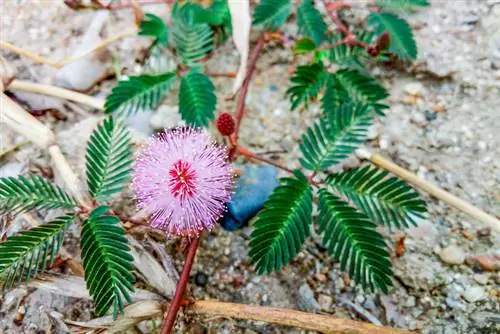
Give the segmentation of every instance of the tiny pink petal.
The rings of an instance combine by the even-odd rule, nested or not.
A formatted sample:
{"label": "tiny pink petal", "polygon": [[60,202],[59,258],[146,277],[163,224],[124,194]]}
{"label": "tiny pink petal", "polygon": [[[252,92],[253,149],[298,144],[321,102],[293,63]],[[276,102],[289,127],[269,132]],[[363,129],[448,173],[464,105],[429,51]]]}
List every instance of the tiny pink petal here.
{"label": "tiny pink petal", "polygon": [[145,148],[140,152],[134,167],[132,187],[138,203],[138,208],[148,215],[152,227],[161,229],[172,235],[192,236],[213,228],[226,209],[226,204],[230,199],[233,183],[232,170],[228,160],[226,149],[214,144],[210,137],[199,130],[186,127],[166,131],[152,138]]}

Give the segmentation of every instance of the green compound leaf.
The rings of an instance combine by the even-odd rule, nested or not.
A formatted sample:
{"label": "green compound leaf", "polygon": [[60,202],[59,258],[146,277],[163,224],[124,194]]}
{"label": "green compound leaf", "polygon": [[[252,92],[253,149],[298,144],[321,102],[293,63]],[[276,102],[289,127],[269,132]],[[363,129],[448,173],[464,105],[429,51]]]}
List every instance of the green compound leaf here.
{"label": "green compound leaf", "polygon": [[384,115],[383,111],[388,106],[378,103],[389,96],[388,92],[372,77],[363,75],[356,70],[343,69],[338,71],[334,74],[330,75],[325,93],[323,97],[322,105],[324,111],[332,110],[342,104],[351,102],[369,105],[378,115]]}
{"label": "green compound leaf", "polygon": [[3,282],[2,289],[9,289],[20,284],[23,279],[28,283],[31,277],[36,278],[39,272],[42,273],[46,270],[47,257],[50,256],[49,262],[49,268],[53,264],[55,255],[59,253],[60,247],[62,246],[64,233],[75,218],[74,214],[56,218],[56,219],[50,222],[19,233],[0,243],[0,277]]}
{"label": "green compound leaf", "polygon": [[325,71],[322,63],[314,63],[314,64],[298,66],[291,79],[293,86],[287,90],[286,94],[290,96],[290,100],[292,105],[292,111],[302,104],[304,104],[307,109],[309,100],[316,98],[323,87],[328,77],[328,72]]}
{"label": "green compound leaf", "polygon": [[122,115],[131,115],[144,110],[152,110],[158,107],[163,101],[172,85],[177,78],[176,74],[171,72],[155,75],[148,75],[132,76],[125,80],[120,80],[116,86],[112,90],[111,94],[107,97],[104,108],[106,114],[116,113]]}
{"label": "green compound leaf", "polygon": [[132,257],[124,229],[120,226],[118,218],[107,214],[110,208],[102,206],[95,209],[83,223],[80,245],[87,288],[95,304],[95,311],[98,316],[103,316],[112,306],[114,318],[123,311],[123,299],[131,303],[130,293],[134,291],[133,285],[135,278],[131,273],[134,269]]}
{"label": "green compound leaf", "polygon": [[369,166],[362,168],[355,168],[345,172],[338,173],[331,175],[327,178],[326,182],[333,190],[349,199],[354,204],[371,219],[389,227],[403,228],[412,225],[417,226],[414,217],[423,218],[426,211],[426,207],[425,203],[416,192],[403,181],[391,176],[386,172]]}
{"label": "green compound leaf", "polygon": [[209,125],[209,122],[215,119],[216,99],[215,88],[209,77],[202,73],[199,73],[195,71],[191,71],[182,79],[179,94],[179,111],[184,121],[191,125],[205,127]]}
{"label": "green compound leaf", "polygon": [[126,127],[118,123],[110,116],[93,131],[88,144],[86,157],[87,183],[90,195],[97,201],[106,201],[111,199],[112,195],[122,191],[124,188],[124,183],[128,181],[131,170],[133,150],[130,141],[130,134]]}
{"label": "green compound leaf", "polygon": [[291,0],[262,0],[257,5],[253,14],[252,23],[254,25],[262,25],[265,31],[273,31],[279,29],[286,21],[291,12],[292,8]]}
{"label": "green compound leaf", "polygon": [[398,12],[414,11],[420,8],[427,7],[430,5],[428,0],[375,0],[375,4],[380,7],[384,10]]}
{"label": "green compound leaf", "polygon": [[0,178],[0,215],[8,213],[15,215],[23,212],[35,210],[63,208],[61,209],[71,209],[76,207],[76,202],[74,198],[68,194],[61,188],[50,183],[40,176],[30,176],[28,177],[21,176],[17,177],[12,177]]}
{"label": "green compound leaf", "polygon": [[302,0],[301,4],[297,7],[297,24],[299,29],[299,33],[303,35],[311,38],[318,47],[325,39],[327,31],[327,27],[320,12],[315,8],[312,0]]}
{"label": "green compound leaf", "polygon": [[141,21],[139,29],[139,35],[144,36],[153,37],[154,39],[153,45],[164,47],[168,46],[169,28],[161,18],[155,15],[150,13],[146,13],[144,19]]}
{"label": "green compound leaf", "polygon": [[[358,70],[361,72],[366,72],[365,63],[372,58],[364,49],[358,46],[350,47],[345,44],[336,45],[346,37],[341,33],[337,33],[330,37],[329,44],[338,46],[329,49],[328,57],[330,62],[334,63],[341,68],[346,68]],[[355,33],[358,40],[366,44],[371,44],[375,38],[375,33],[363,31]]]}
{"label": "green compound leaf", "polygon": [[281,185],[277,187],[264,204],[264,209],[260,211],[254,224],[254,229],[251,236],[249,255],[253,264],[255,264],[259,273],[269,273],[280,268],[288,263],[299,251],[306,237],[310,235],[310,231],[312,208],[312,191],[304,175],[296,171],[295,178],[281,178]]}
{"label": "green compound leaf", "polygon": [[376,230],[376,225],[369,220],[365,215],[357,211],[346,203],[325,189],[319,189],[318,215],[319,233],[323,235],[323,244],[336,262],[340,262],[340,269],[345,272],[347,268],[349,275],[356,283],[360,284],[366,289],[374,290],[379,289],[386,294],[392,285],[392,267],[388,250],[383,238]]}
{"label": "green compound leaf", "polygon": [[368,25],[375,27],[376,33],[380,35],[386,31],[390,34],[390,44],[389,51],[403,60],[415,60],[417,57],[417,47],[412,30],[407,21],[391,13],[378,13],[372,12],[368,17]]}
{"label": "green compound leaf", "polygon": [[345,159],[358,148],[365,141],[368,130],[373,121],[372,117],[367,106],[354,105],[350,104],[343,104],[329,112],[303,134],[300,146],[303,156],[299,160],[304,168],[317,172],[326,169],[331,166],[339,163]]}
{"label": "green compound leaf", "polygon": [[207,23],[203,23],[206,19],[205,10],[196,4],[187,3],[181,6],[176,3],[172,12],[173,20],[173,26],[172,30],[173,40],[173,44],[178,56],[183,63],[188,66],[192,66],[198,61],[205,57],[207,53],[211,52],[214,46],[214,34],[211,26]]}

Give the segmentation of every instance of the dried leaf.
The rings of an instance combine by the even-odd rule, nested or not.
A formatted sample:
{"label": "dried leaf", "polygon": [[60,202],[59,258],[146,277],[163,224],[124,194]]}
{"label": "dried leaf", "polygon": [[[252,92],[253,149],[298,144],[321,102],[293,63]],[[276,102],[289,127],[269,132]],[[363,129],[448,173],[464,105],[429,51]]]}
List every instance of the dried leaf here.
{"label": "dried leaf", "polygon": [[240,66],[232,88],[232,94],[234,94],[238,91],[242,84],[246,75],[249,49],[249,41],[251,21],[249,0],[245,0],[237,1],[233,0],[229,0],[228,4],[231,17],[233,41],[240,54]]}
{"label": "dried leaf", "polygon": [[[51,293],[64,296],[76,298],[90,300],[91,298],[87,291],[84,279],[80,277],[72,276],[45,276],[44,279],[37,279],[29,282],[28,287],[30,287],[44,290]],[[161,296],[155,293],[146,290],[136,289],[134,293],[131,294],[132,301],[155,300],[162,300]]]}
{"label": "dried leaf", "polygon": [[129,243],[131,247],[131,253],[134,258],[134,265],[138,271],[142,274],[144,280],[160,294],[164,297],[170,298],[174,295],[177,282],[176,276],[167,273],[153,256],[138,242],[132,237],[128,236]]}

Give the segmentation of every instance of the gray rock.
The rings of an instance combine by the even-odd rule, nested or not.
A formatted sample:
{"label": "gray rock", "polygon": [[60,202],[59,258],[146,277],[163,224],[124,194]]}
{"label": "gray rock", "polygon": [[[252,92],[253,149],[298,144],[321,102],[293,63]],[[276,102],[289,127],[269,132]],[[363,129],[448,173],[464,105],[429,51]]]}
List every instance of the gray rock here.
{"label": "gray rock", "polygon": [[445,248],[440,251],[439,256],[442,261],[447,264],[454,265],[458,265],[463,263],[465,259],[466,255],[461,249],[456,246],[452,245]]}
{"label": "gray rock", "polygon": [[320,304],[318,302],[314,297],[314,293],[310,287],[307,283],[305,283],[300,286],[299,290],[298,307],[301,310],[308,312],[318,312],[321,308]]}
{"label": "gray rock", "polygon": [[470,318],[474,323],[474,325],[478,328],[484,328],[494,324],[499,324],[500,322],[500,314],[491,312],[483,311],[479,312],[477,312],[471,315]]}
{"label": "gray rock", "polygon": [[497,33],[491,37],[489,44],[490,50],[489,49],[490,55],[490,60],[492,64],[495,68],[500,68],[500,32]]}
{"label": "gray rock", "polygon": [[185,125],[185,124],[180,115],[177,106],[171,106],[163,105],[158,108],[156,113],[151,117],[150,121],[150,125],[154,130],[159,131],[173,127]]}
{"label": "gray rock", "polygon": [[488,295],[487,294],[483,288],[478,286],[471,286],[473,287],[466,288],[465,292],[463,294],[464,299],[471,303],[473,303],[486,299]]}

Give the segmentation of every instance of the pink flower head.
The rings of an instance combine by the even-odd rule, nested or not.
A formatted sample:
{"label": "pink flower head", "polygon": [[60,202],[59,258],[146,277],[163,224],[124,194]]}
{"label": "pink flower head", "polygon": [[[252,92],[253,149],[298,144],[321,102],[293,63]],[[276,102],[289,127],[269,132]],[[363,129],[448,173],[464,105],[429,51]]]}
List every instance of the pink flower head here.
{"label": "pink flower head", "polygon": [[226,149],[215,145],[209,136],[196,129],[185,127],[166,131],[152,138],[148,144],[140,154],[135,164],[132,186],[138,202],[138,208],[149,215],[150,223],[152,227],[163,229],[170,234],[188,236],[197,235],[205,229],[212,229],[217,221],[226,209],[226,202],[229,201],[233,185],[232,170],[228,162]]}

